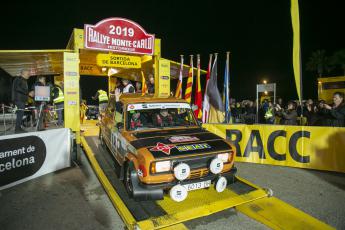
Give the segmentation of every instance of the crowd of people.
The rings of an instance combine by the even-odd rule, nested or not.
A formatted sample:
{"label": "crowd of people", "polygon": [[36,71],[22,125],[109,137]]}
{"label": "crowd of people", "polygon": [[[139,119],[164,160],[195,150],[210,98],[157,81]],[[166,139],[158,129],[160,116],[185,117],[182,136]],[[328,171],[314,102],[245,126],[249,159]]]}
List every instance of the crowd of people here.
{"label": "crowd of people", "polygon": [[[321,100],[316,101],[311,99],[301,102],[297,100],[291,100],[286,103],[279,97],[276,104],[268,99],[262,100],[257,107],[257,102],[248,100],[238,101],[231,99],[230,104],[231,122],[236,123],[255,124],[253,123],[266,124],[299,125],[345,127],[345,109],[344,94],[341,92],[335,92],[333,98],[333,104],[329,105],[325,101]],[[63,108],[64,104],[63,85],[49,85],[44,76],[38,76],[36,82],[31,89],[28,88],[27,81],[30,76],[28,70],[23,70],[20,76],[15,78],[12,85],[12,100],[17,109],[17,116],[15,128],[16,133],[25,132],[21,127],[22,121],[27,104],[31,99],[31,104],[38,109],[42,104],[42,102],[34,101],[34,86],[51,86],[51,99],[50,104],[54,105],[58,116],[58,125],[63,125]],[[141,81],[133,83],[127,79],[117,80],[115,90],[110,94],[123,93],[141,93],[142,87]],[[99,102],[99,112],[104,111],[108,103],[108,96],[106,92],[100,88],[92,98]],[[150,94],[154,93],[154,79],[151,75],[146,83],[147,89]],[[38,130],[44,129],[42,118],[38,118]],[[85,118],[85,113],[87,106],[82,110]],[[81,107],[83,104],[81,99],[81,101]]]}
{"label": "crowd of people", "polygon": [[257,102],[246,100],[239,102],[232,100],[230,105],[231,109],[232,123],[242,123],[251,124],[255,123],[266,124],[299,125],[318,126],[322,126],[345,127],[345,109],[344,94],[341,92],[336,92],[333,96],[333,104],[331,105],[327,104],[324,100],[315,100],[309,99],[301,103],[297,100],[292,100],[285,103],[283,102],[282,98],[278,98],[277,103],[275,104],[267,99],[262,100],[257,110]]}

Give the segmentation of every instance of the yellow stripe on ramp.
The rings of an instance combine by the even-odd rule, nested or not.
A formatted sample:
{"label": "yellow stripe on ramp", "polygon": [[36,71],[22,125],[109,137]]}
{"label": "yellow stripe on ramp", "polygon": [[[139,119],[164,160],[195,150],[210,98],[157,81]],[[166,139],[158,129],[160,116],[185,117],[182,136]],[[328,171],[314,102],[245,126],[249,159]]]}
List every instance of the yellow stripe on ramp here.
{"label": "yellow stripe on ramp", "polygon": [[187,199],[179,203],[172,200],[166,195],[163,200],[156,202],[168,214],[163,216],[155,217],[136,223],[141,227],[150,228],[167,227],[179,223],[209,215],[231,208],[235,206],[249,202],[266,197],[267,197],[267,192],[262,189],[258,189],[243,195],[239,195],[228,189],[221,193],[218,193],[213,186],[208,189],[203,189],[189,192]]}
{"label": "yellow stripe on ramp", "polygon": [[95,172],[108,195],[111,201],[126,225],[129,229],[133,229],[135,225],[136,222],[134,218],[115,190],[107,178],[97,162],[97,161],[90,147],[84,137],[81,137],[81,142],[88,158]]}
{"label": "yellow stripe on ramp", "polygon": [[268,197],[258,200],[237,206],[236,209],[247,216],[260,222],[273,229],[282,229],[287,230],[306,229],[306,230],[313,229],[334,229],[334,228],[315,218],[274,197]]}

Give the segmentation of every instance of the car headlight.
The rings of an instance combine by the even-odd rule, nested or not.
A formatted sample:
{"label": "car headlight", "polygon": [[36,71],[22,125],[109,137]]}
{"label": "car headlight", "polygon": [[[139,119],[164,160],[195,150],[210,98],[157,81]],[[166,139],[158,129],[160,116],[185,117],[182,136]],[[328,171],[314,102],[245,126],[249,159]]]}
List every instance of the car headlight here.
{"label": "car headlight", "polygon": [[224,162],[229,162],[229,160],[230,154],[228,153],[220,153],[222,154],[218,154],[217,157],[219,159],[223,161]]}
{"label": "car headlight", "polygon": [[171,170],[171,161],[161,161],[157,162],[153,162],[151,166],[151,172],[154,173],[166,172]]}

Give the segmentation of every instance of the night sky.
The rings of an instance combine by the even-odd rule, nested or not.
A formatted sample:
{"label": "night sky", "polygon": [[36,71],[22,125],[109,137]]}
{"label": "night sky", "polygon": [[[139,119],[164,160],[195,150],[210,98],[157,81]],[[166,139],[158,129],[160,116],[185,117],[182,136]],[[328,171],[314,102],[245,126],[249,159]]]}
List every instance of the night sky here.
{"label": "night sky", "polygon": [[[231,84],[230,88],[232,97],[243,99],[255,99],[255,85],[265,79],[272,83],[276,81],[278,96],[294,100],[297,96],[294,83],[292,64],[292,33],[289,0],[261,1],[150,1],[69,1],[61,0],[40,2],[34,1],[24,1],[20,4],[16,1],[2,1],[1,6],[1,26],[0,49],[65,49],[73,28],[83,28],[84,24],[95,24],[101,20],[110,17],[122,17],[130,19],[140,24],[147,32],[156,34],[157,37],[162,39],[162,56],[172,60],[179,61],[179,55],[201,54],[202,60],[202,68],[206,70],[209,53],[219,52],[220,61],[218,66],[219,78],[223,78],[225,51],[231,51],[230,70]],[[344,29],[345,16],[344,12],[343,1],[300,0],[301,40],[303,70],[304,98],[317,97],[317,84],[315,74],[305,71],[305,65],[311,53],[318,49],[325,49],[328,55],[339,49],[345,48]]]}

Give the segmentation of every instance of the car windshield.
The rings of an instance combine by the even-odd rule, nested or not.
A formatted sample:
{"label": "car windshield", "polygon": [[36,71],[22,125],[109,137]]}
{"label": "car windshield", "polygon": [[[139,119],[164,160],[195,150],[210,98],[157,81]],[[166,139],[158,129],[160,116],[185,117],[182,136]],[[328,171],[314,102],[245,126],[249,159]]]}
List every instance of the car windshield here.
{"label": "car windshield", "polygon": [[142,130],[155,128],[172,127],[180,127],[193,126],[197,125],[195,120],[191,109],[189,104],[185,103],[143,103],[139,104],[129,104],[127,107],[127,130]]}

